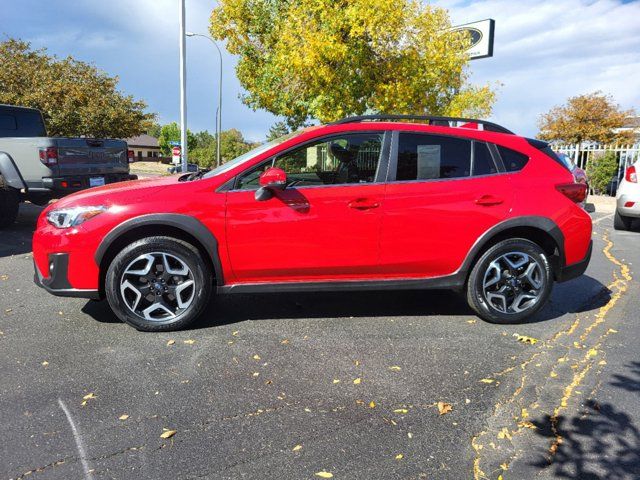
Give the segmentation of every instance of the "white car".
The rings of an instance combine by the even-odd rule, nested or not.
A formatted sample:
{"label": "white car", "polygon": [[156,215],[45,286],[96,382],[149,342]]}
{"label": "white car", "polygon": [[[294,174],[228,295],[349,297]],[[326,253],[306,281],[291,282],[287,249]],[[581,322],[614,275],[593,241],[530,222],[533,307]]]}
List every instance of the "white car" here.
{"label": "white car", "polygon": [[634,219],[640,218],[640,183],[638,183],[638,173],[640,170],[640,159],[627,168],[623,178],[617,190],[616,199],[616,210],[614,220],[614,228],[617,230],[629,230]]}

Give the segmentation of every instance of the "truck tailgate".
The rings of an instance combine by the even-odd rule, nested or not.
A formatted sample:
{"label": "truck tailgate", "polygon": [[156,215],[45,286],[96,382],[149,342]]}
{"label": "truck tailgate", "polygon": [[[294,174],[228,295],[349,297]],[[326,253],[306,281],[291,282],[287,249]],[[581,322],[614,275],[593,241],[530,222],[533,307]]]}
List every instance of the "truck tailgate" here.
{"label": "truck tailgate", "polygon": [[58,155],[57,176],[100,175],[117,173],[121,174],[130,172],[127,155],[127,146],[124,141],[107,139],[57,138],[55,140]]}

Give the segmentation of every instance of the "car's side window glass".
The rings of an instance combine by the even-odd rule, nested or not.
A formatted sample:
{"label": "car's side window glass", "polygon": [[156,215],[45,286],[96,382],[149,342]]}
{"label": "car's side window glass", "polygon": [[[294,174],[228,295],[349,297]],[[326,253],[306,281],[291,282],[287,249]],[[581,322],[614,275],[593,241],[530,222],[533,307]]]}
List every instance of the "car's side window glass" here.
{"label": "car's side window glass", "polygon": [[400,181],[409,180],[428,180],[467,177],[471,175],[471,141],[459,138],[435,135],[412,133],[400,133],[399,138],[396,180]]}
{"label": "car's side window glass", "polygon": [[473,144],[474,151],[472,173],[473,176],[494,174],[497,173],[497,169],[487,143],[474,141]]}
{"label": "car's side window glass", "polygon": [[513,172],[517,171],[522,170],[528,161],[529,157],[525,155],[505,147],[497,146],[499,152],[505,167],[508,172]]}
{"label": "car's side window glass", "polygon": [[283,169],[287,174],[288,186],[317,186],[356,183],[369,183],[374,181],[379,163],[382,149],[383,133],[363,133],[339,135],[312,142],[281,155],[272,160],[263,163],[241,174],[236,182],[235,189],[257,189],[259,185],[259,177],[262,172],[271,166]]}

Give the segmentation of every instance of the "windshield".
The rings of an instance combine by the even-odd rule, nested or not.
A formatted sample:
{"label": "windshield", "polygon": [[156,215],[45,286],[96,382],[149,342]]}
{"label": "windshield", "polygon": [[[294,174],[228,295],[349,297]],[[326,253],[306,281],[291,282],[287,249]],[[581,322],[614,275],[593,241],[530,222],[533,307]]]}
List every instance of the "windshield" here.
{"label": "windshield", "polygon": [[245,162],[257,156],[299,134],[301,131],[296,131],[280,137],[269,142],[262,144],[251,150],[230,161],[225,163],[206,173],[202,178],[209,178],[228,171]]}

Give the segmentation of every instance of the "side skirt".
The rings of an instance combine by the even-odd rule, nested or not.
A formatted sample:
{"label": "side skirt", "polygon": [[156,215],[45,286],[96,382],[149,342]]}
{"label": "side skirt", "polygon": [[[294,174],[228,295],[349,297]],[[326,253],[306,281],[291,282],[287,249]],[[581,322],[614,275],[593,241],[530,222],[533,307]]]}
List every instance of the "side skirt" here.
{"label": "side skirt", "polygon": [[448,289],[461,290],[465,285],[466,273],[459,272],[454,274],[441,277],[416,279],[359,281],[311,282],[252,283],[227,285],[217,287],[217,294],[258,293],[285,292],[322,292],[345,291],[390,290]]}

